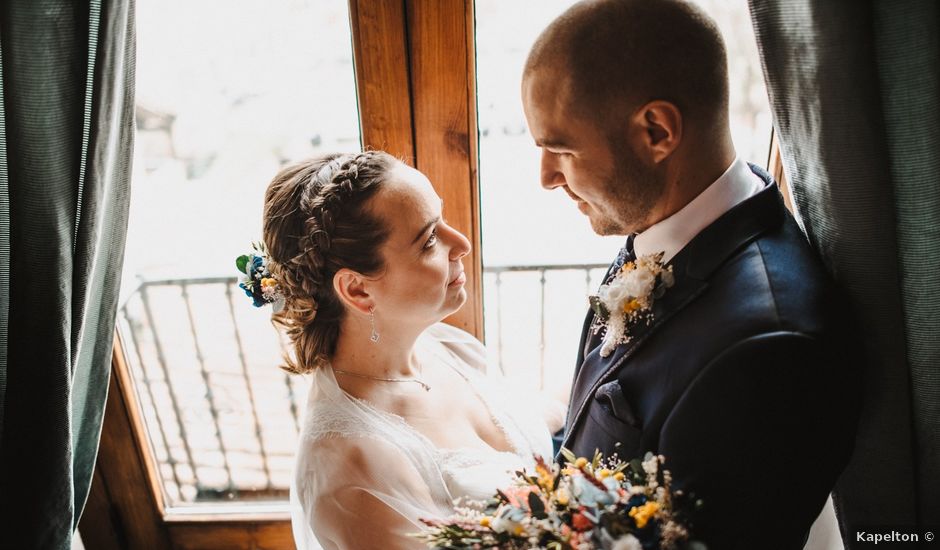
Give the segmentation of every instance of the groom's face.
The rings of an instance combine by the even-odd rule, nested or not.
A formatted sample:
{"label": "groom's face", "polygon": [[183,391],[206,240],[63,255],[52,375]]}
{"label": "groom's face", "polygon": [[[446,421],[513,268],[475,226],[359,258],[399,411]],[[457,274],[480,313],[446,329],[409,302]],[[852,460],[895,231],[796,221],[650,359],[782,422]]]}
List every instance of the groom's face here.
{"label": "groom's face", "polygon": [[548,190],[561,188],[575,201],[579,210],[588,217],[594,231],[601,235],[623,235],[643,230],[649,225],[648,218],[661,193],[662,183],[654,167],[646,166],[630,146],[628,122],[629,117],[612,115],[605,121],[576,98],[562,76],[537,71],[526,76],[523,81],[523,104],[530,131],[542,153],[540,171],[541,185]]}

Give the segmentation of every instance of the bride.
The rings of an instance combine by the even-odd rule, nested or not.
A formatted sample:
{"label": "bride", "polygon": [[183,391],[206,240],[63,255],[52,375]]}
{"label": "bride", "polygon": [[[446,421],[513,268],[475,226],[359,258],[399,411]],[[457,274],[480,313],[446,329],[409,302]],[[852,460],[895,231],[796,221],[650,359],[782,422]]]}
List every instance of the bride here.
{"label": "bride", "polygon": [[550,431],[561,426],[562,415],[538,404],[532,395],[512,395],[487,372],[484,348],[475,338],[440,321],[460,308],[467,299],[462,259],[470,252],[470,242],[442,218],[442,202],[425,176],[383,152],[369,151],[356,154],[330,154],[289,166],[276,175],[265,195],[263,238],[268,250],[268,266],[285,298],[285,306],[272,319],[286,330],[295,352],[284,367],[293,372],[311,374],[313,379],[299,441],[291,494],[294,537],[299,549],[424,548],[422,542],[408,535],[421,530],[420,518],[441,518],[452,514],[454,500],[463,497],[482,499],[508,483],[513,471],[531,465],[534,454],[552,458]]}

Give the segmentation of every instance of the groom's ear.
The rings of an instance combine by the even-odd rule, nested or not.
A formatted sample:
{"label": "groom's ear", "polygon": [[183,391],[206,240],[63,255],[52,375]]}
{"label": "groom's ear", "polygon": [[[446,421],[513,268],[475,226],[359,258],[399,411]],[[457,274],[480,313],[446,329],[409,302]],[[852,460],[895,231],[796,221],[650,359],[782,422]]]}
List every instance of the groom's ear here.
{"label": "groom's ear", "polygon": [[365,314],[369,314],[370,308],[374,306],[374,299],[367,291],[364,278],[361,274],[346,268],[342,268],[334,275],[333,282],[334,291],[342,302],[348,307]]}
{"label": "groom's ear", "polygon": [[657,164],[670,156],[677,148],[681,140],[683,132],[683,122],[681,112],[673,103],[662,100],[654,100],[642,106],[634,115],[634,123],[641,129],[635,135],[639,142],[639,148],[650,161]]}

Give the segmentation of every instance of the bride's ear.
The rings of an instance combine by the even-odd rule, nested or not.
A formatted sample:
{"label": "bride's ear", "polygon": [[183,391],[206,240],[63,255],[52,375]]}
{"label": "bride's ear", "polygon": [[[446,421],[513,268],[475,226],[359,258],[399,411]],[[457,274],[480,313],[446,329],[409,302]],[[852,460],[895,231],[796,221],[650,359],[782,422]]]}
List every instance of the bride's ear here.
{"label": "bride's ear", "polygon": [[333,282],[334,290],[339,298],[347,307],[365,314],[369,314],[370,308],[374,306],[374,302],[373,298],[367,291],[364,278],[361,274],[346,268],[342,268],[334,275]]}

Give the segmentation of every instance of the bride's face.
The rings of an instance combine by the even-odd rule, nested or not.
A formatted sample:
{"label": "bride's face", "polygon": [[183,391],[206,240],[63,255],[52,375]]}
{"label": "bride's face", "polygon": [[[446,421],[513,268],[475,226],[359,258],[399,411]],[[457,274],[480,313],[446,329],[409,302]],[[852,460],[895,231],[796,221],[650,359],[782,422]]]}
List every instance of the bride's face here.
{"label": "bride's face", "polygon": [[372,200],[371,209],[389,228],[389,236],[381,251],[386,268],[370,285],[370,293],[374,300],[376,317],[385,324],[393,321],[411,324],[433,324],[459,309],[466,302],[465,278],[462,258],[470,252],[471,246],[466,237],[446,223],[442,216],[442,201],[427,178],[420,172],[402,163],[398,163]]}

